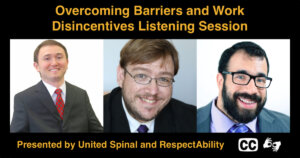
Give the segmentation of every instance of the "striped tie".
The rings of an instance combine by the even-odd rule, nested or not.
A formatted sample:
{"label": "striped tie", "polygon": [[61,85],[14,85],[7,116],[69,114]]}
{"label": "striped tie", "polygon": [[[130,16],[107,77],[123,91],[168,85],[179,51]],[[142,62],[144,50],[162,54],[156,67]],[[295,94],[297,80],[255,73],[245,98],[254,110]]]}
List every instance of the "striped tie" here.
{"label": "striped tie", "polygon": [[239,123],[240,124],[235,124],[226,132],[229,133],[253,133],[251,129],[246,126],[245,124]]}

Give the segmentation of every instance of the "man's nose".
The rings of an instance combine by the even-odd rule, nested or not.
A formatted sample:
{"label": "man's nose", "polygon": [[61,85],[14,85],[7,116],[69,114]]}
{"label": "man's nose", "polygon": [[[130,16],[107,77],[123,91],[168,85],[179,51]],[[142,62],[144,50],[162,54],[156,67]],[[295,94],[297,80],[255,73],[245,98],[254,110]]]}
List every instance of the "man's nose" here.
{"label": "man's nose", "polygon": [[54,57],[51,61],[51,65],[57,65],[58,63],[57,59],[55,58]]}
{"label": "man's nose", "polygon": [[249,82],[247,86],[246,84],[246,90],[250,95],[255,94],[259,93],[258,92],[258,87],[256,87],[255,81],[252,77],[252,80],[251,78]]}
{"label": "man's nose", "polygon": [[150,94],[152,95],[156,95],[158,92],[158,87],[159,89],[157,82],[157,80],[156,79],[152,79],[148,85],[147,84],[147,88]]}

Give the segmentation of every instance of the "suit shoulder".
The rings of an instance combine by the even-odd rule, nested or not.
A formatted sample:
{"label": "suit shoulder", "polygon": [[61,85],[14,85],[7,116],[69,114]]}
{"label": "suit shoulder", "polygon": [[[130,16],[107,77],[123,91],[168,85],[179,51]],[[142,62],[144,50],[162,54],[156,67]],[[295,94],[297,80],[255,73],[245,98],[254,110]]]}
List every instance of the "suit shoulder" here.
{"label": "suit shoulder", "polygon": [[183,102],[176,99],[172,98],[170,102],[173,107],[178,111],[180,111],[184,113],[185,112],[192,112],[196,113],[196,106],[189,104]]}
{"label": "suit shoulder", "polygon": [[263,111],[263,112],[267,113],[272,116],[276,118],[282,119],[286,120],[285,119],[289,120],[290,118],[290,117],[282,113],[275,111],[264,108]]}
{"label": "suit shoulder", "polygon": [[202,107],[197,109],[197,117],[201,117],[205,116],[205,117],[209,115],[210,114],[212,102],[210,102],[210,103]]}
{"label": "suit shoulder", "polygon": [[197,109],[197,113],[202,113],[208,111],[206,110],[210,110],[210,105],[208,105],[210,104],[206,105]]}
{"label": "suit shoulder", "polygon": [[172,112],[173,118],[175,120],[173,120],[176,125],[177,131],[180,132],[190,132],[194,133],[196,130],[196,106],[189,104],[187,104],[183,102],[173,98],[170,101],[169,105],[168,105]]}
{"label": "suit shoulder", "polygon": [[172,111],[175,117],[177,118],[181,118],[182,120],[191,121],[195,121],[196,119],[196,106],[189,104],[183,102],[176,99],[172,98],[168,106]]}
{"label": "suit shoulder", "polygon": [[108,100],[110,97],[111,93],[107,93],[109,94],[105,94],[104,97],[104,102],[108,101]]}
{"label": "suit shoulder", "polygon": [[263,109],[261,113],[261,115],[273,117],[271,118],[275,119],[276,123],[282,125],[280,126],[290,127],[290,117],[282,113],[275,111],[264,108]]}
{"label": "suit shoulder", "polygon": [[108,106],[109,104],[110,95],[112,94],[109,93],[105,95],[104,96],[103,98],[105,99],[103,100],[104,106]]}
{"label": "suit shoulder", "polygon": [[121,88],[119,87],[114,88],[110,93],[104,95],[104,105],[106,105],[111,104],[109,103],[113,101],[113,100],[121,98],[122,94],[121,93]]}
{"label": "suit shoulder", "polygon": [[73,90],[71,91],[76,91],[85,92],[87,91],[79,87],[68,82],[66,82],[66,86],[67,86],[71,87],[69,88]]}
{"label": "suit shoulder", "polygon": [[25,97],[28,96],[32,96],[33,92],[34,92],[38,89],[37,88],[36,86],[38,85],[34,85],[22,91],[17,93],[15,96],[15,98]]}
{"label": "suit shoulder", "polygon": [[209,132],[209,125],[210,121],[211,111],[212,102],[210,102],[210,103],[202,107],[197,109],[197,131],[200,132]]}

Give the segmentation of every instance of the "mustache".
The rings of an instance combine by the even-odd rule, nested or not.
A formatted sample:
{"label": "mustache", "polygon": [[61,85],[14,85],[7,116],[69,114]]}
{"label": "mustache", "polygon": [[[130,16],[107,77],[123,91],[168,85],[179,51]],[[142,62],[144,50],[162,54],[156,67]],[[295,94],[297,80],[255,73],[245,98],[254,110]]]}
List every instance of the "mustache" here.
{"label": "mustache", "polygon": [[236,93],[238,92],[234,93],[233,97],[235,101],[238,97],[242,97],[246,99],[250,99],[257,102],[258,103],[260,103],[262,101],[262,97],[259,96],[255,94],[249,95],[251,94],[245,93]]}
{"label": "mustache", "polygon": [[138,97],[147,98],[151,98],[157,100],[162,99],[157,95],[146,94],[142,94],[140,95],[135,95]]}

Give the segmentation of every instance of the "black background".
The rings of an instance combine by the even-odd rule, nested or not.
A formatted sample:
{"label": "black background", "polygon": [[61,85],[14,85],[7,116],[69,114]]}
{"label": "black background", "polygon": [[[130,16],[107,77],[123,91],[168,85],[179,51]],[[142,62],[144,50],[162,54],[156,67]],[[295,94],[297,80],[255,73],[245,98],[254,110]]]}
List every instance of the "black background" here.
{"label": "black background", "polygon": [[[50,155],[56,153],[60,153],[84,156],[88,152],[108,152],[111,154],[116,151],[113,149],[77,149],[73,152],[66,149],[17,149],[16,144],[18,140],[34,142],[54,141],[52,142],[65,141],[78,142],[79,140],[94,141],[98,142],[115,140],[116,141],[129,141],[150,142],[162,140],[173,142],[187,142],[195,140],[205,140],[203,141],[215,140],[226,143],[222,152],[212,149],[193,149],[179,150],[186,152],[201,152],[196,155],[200,155],[205,153],[222,156],[231,154],[245,156],[253,156],[262,153],[271,157],[291,155],[297,152],[299,139],[298,138],[299,129],[297,129],[298,121],[297,113],[299,108],[296,102],[298,85],[297,80],[298,68],[297,59],[299,51],[298,45],[299,39],[298,28],[299,30],[299,12],[300,8],[296,1],[280,0],[265,1],[257,0],[187,0],[181,1],[163,0],[157,1],[151,0],[109,0],[49,0],[47,1],[27,1],[9,2],[3,5],[1,10],[2,18],[2,36],[4,43],[6,49],[2,51],[3,58],[1,63],[7,72],[3,75],[3,82],[6,92],[3,97],[2,124],[3,125],[2,134],[1,151],[0,156],[3,154],[10,156],[16,155],[21,156],[25,154],[32,155]],[[178,134],[150,134],[146,135],[128,134],[44,134],[11,134],[9,130],[10,125],[9,118],[9,87],[9,65],[10,39],[109,39],[136,38],[157,38],[180,39],[290,39],[291,43],[291,94],[291,133],[287,134],[234,134],[198,134],[194,133]],[[225,22],[230,20],[234,22],[244,22],[248,23],[248,31],[244,32],[227,32],[209,31],[203,32],[197,31],[193,34],[189,34],[185,32],[142,32],[134,31],[116,32],[112,31],[108,32],[65,32],[61,31],[55,32],[52,31],[52,20],[58,20],[82,22],[99,22],[112,21],[122,23],[136,22],[140,20],[171,22],[178,20],[182,22],[192,22],[196,24],[203,19],[209,22]],[[138,4],[144,7],[177,7],[185,8],[190,7],[203,7],[207,5],[225,5],[229,7],[236,7],[239,5],[245,8],[245,16],[239,16],[197,16],[190,17],[184,16],[173,17],[167,16],[133,16],[132,11],[129,18],[123,20],[122,16],[93,17],[77,16],[57,16],[55,13],[55,8],[58,4],[67,7],[109,7],[113,5],[116,7],[127,7],[131,8]],[[259,141],[259,151],[256,153],[243,153],[238,151],[238,139],[245,138],[257,138]],[[262,148],[262,144],[267,137],[271,137],[273,141],[277,140],[282,142],[280,150],[276,153]],[[155,152],[169,152],[173,153],[177,150],[167,149],[122,149],[117,153],[136,151],[142,152],[146,151]],[[285,55],[286,51],[281,53]]]}
{"label": "black background", "polygon": [[[10,5],[10,9],[2,14],[10,16],[9,21],[5,23],[9,31],[8,38],[93,38],[99,39],[106,38],[193,38],[197,39],[202,38],[264,38],[295,38],[298,21],[299,12],[296,3],[292,1],[274,1],[242,0],[203,0],[199,1],[191,0],[179,1],[135,0],[126,1],[122,0],[108,0],[104,1],[92,0],[56,0],[52,1],[23,1],[16,3]],[[52,20],[71,22],[73,20],[77,22],[102,22],[109,21],[118,22],[135,23],[139,20],[148,21],[174,22],[177,20],[183,22],[192,22],[196,24],[202,20],[215,23],[220,22],[226,22],[230,20],[234,22],[244,22],[248,23],[248,31],[242,32],[226,31],[228,32],[212,31],[201,32],[198,30],[193,34],[189,34],[185,32],[138,32],[137,29],[133,32],[127,31],[123,32],[119,31],[115,32],[99,32],[91,31],[85,32],[81,31],[73,32],[60,31],[56,32],[52,32]],[[199,7],[201,8],[207,5],[224,5],[227,7],[236,7],[239,5],[244,8],[245,16],[217,16],[213,15],[210,9],[210,16],[133,16],[133,5],[141,5],[144,7],[155,7],[159,8],[162,5],[169,8],[173,7],[178,8]],[[125,19],[120,16],[69,16],[65,15],[61,16],[56,15],[55,10],[57,5],[62,5],[67,8],[78,7],[110,7],[112,4],[115,7],[126,7],[130,8],[131,13],[129,18]]]}

